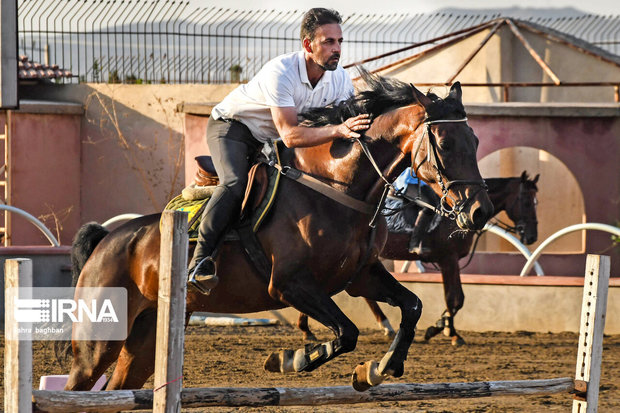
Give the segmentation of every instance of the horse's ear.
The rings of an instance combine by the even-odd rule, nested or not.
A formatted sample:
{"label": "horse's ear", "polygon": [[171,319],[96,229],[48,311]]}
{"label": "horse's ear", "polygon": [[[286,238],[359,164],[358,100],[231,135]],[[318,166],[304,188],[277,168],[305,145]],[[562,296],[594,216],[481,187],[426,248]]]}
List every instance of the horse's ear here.
{"label": "horse's ear", "polygon": [[451,86],[450,91],[448,97],[452,98],[458,101],[459,102],[461,102],[462,96],[462,91],[461,86],[459,81],[457,81]]}
{"label": "horse's ear", "polygon": [[539,178],[540,174],[537,174],[534,178],[532,182],[532,183],[536,184]]}
{"label": "horse's ear", "polygon": [[420,104],[426,108],[432,103],[432,100],[420,91],[412,84],[411,85],[414,96]]}
{"label": "horse's ear", "polygon": [[526,182],[528,180],[528,176],[527,171],[524,170],[522,173],[520,178],[522,182]]}

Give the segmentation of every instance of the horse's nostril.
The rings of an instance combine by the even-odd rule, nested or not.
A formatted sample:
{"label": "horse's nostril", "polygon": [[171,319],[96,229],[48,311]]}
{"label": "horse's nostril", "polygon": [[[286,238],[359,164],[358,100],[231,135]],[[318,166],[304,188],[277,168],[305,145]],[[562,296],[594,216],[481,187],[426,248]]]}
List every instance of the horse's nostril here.
{"label": "horse's nostril", "polygon": [[474,209],[471,215],[472,217],[472,221],[474,225],[475,229],[482,229],[486,223],[488,219],[488,214],[485,213],[482,208],[479,207]]}

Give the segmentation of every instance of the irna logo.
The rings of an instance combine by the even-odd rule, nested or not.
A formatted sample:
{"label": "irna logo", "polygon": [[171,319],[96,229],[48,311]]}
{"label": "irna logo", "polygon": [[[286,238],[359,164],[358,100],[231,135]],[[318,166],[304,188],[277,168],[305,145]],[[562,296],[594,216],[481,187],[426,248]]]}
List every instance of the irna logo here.
{"label": "irna logo", "polygon": [[118,316],[110,299],[97,300],[97,299],[86,300],[82,299],[75,300],[71,299],[17,299],[17,307],[15,310],[15,317],[18,322],[27,322],[31,323],[44,322],[62,323],[69,320],[73,322],[82,322],[87,321],[94,323],[119,322]]}

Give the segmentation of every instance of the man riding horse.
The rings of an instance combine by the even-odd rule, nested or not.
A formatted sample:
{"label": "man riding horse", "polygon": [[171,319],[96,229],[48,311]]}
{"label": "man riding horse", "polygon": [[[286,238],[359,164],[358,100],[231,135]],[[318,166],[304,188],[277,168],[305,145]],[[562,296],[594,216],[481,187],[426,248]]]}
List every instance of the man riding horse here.
{"label": "man riding horse", "polygon": [[207,124],[207,142],[220,183],[215,190],[202,215],[197,246],[189,266],[189,284],[205,294],[218,284],[214,256],[218,241],[239,212],[247,182],[247,177],[252,160],[266,142],[280,140],[289,148],[315,146],[341,138],[356,138],[371,125],[368,115],[364,114],[349,118],[341,124],[310,128],[299,124],[298,114],[312,107],[322,107],[340,102],[352,96],[354,91],[350,77],[339,64],[342,40],[341,18],[337,11],[321,8],[313,8],[304,15],[300,35],[303,50],[277,57],[267,63],[251,81],[236,88],[219,104],[214,108]]}

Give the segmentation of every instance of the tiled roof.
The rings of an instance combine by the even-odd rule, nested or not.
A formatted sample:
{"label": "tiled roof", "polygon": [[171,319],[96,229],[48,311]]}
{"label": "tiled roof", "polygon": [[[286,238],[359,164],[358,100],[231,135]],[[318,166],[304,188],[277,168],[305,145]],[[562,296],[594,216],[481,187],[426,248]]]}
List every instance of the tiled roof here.
{"label": "tiled roof", "polygon": [[19,56],[18,65],[18,77],[23,80],[40,79],[50,79],[68,77],[73,77],[71,71],[59,68],[58,65],[48,65],[29,61],[28,56]]}

